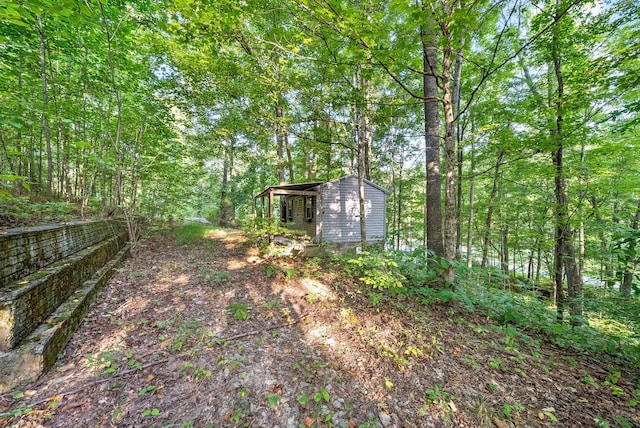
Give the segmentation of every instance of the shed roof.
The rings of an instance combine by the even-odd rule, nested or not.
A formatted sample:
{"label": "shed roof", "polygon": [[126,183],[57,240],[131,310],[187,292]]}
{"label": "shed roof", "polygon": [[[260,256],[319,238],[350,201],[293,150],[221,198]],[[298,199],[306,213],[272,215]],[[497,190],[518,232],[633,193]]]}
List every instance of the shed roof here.
{"label": "shed roof", "polygon": [[[268,186],[261,192],[254,197],[256,199],[264,196],[270,193],[274,195],[283,194],[295,194],[296,192],[300,192],[300,194],[320,185],[339,182],[352,177],[357,178],[357,174],[353,174],[345,176],[326,182],[314,182],[290,184],[286,184],[274,186]],[[367,179],[363,179],[365,183],[387,194],[389,193],[389,191]]]}
{"label": "shed roof", "polygon": [[[388,190],[380,186],[365,178],[363,178],[363,181],[368,184],[375,188],[388,194],[389,192]],[[355,174],[349,174],[351,175],[341,177],[327,182],[328,183],[338,182],[353,177],[357,179],[359,177]]]}
{"label": "shed roof", "polygon": [[280,192],[283,194],[289,194],[293,191],[294,192],[303,192],[323,184],[323,182],[311,182],[307,183],[287,184],[273,186],[269,186],[257,195],[256,194],[255,198],[259,198],[269,193],[276,195]]}

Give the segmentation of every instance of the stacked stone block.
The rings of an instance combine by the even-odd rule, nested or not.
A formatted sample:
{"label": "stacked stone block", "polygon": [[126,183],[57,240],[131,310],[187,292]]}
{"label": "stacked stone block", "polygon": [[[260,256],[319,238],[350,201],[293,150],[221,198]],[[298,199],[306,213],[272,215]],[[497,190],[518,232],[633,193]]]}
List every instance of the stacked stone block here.
{"label": "stacked stone block", "polygon": [[97,290],[106,283],[116,267],[128,254],[127,229],[123,222],[113,221],[95,221],[71,223],[55,226],[13,229],[0,236],[0,332],[0,392],[6,391],[18,384],[34,380],[54,363],[58,354],[81,320]]}

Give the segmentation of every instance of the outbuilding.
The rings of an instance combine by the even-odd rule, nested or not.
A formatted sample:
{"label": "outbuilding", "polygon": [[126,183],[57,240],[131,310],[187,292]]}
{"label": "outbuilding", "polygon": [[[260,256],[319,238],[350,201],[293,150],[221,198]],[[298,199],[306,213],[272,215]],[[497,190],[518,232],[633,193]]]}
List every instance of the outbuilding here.
{"label": "outbuilding", "polygon": [[[254,197],[257,216],[272,218],[277,215],[289,228],[304,231],[315,243],[330,242],[345,246],[357,245],[361,242],[360,229],[360,207],[358,195],[358,177],[354,174],[326,182],[316,182],[270,186]],[[368,243],[384,242],[386,235],[386,204],[388,191],[365,178],[364,185],[366,239]],[[279,196],[279,204],[275,201]]]}

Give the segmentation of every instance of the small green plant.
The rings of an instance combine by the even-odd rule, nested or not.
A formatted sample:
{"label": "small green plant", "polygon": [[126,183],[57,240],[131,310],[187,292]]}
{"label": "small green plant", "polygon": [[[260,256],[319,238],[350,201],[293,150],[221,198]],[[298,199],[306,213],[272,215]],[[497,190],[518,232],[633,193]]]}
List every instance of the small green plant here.
{"label": "small green plant", "polygon": [[227,271],[214,269],[208,270],[201,268],[199,271],[199,275],[209,286],[213,287],[229,282],[231,279],[231,274]]}
{"label": "small green plant", "polygon": [[478,363],[476,362],[475,357],[471,355],[468,355],[463,358],[463,363],[470,366],[471,368],[476,369],[479,367]]}
{"label": "small green plant", "polygon": [[590,377],[586,371],[583,371],[583,376],[582,380],[587,384],[598,389],[599,385],[591,376]]}
{"label": "small green plant", "polygon": [[203,368],[198,367],[194,369],[193,374],[194,377],[197,382],[200,382],[212,376],[212,372]]}
{"label": "small green plant", "polygon": [[286,268],[285,271],[285,276],[286,280],[289,280],[299,275],[300,271],[294,268]]}
{"label": "small green plant", "polygon": [[236,354],[232,358],[228,359],[223,359],[219,360],[218,365],[222,366],[225,365],[229,365],[230,369],[233,370],[237,369],[238,367],[246,361],[246,358],[240,355]]}
{"label": "small green plant", "polygon": [[264,302],[261,306],[265,309],[270,311],[279,310],[281,309],[282,301],[280,300],[272,300],[270,301]]}
{"label": "small green plant", "polygon": [[497,370],[500,370],[502,362],[502,361],[499,357],[498,359],[490,358],[489,358],[488,362],[489,366]]}
{"label": "small green plant", "polygon": [[238,320],[243,321],[247,320],[249,317],[250,306],[248,304],[240,302],[234,302],[229,305],[225,308],[234,318]]}
{"label": "small green plant", "polygon": [[369,301],[370,301],[371,305],[375,307],[376,306],[382,301],[384,301],[385,297],[385,295],[381,293],[371,291],[367,293]]}
{"label": "small green plant", "polygon": [[282,397],[280,395],[271,393],[267,394],[266,401],[267,399],[268,406],[272,408],[277,407]]}
{"label": "small green plant", "polygon": [[518,402],[515,403],[510,405],[510,404],[505,403],[503,406],[503,413],[505,417],[511,419],[513,414],[513,413],[518,414],[523,410],[524,410],[524,406]]}
{"label": "small green plant", "polygon": [[442,384],[436,383],[433,389],[426,390],[425,392],[431,403],[436,405],[440,405],[445,408],[445,412],[448,416],[453,408],[451,403],[455,400],[455,396],[448,393],[442,389]]}
{"label": "small green plant", "polygon": [[152,416],[159,416],[160,414],[160,413],[159,409],[155,408],[151,409],[148,409],[143,411],[142,415],[143,417]]}
{"label": "small green plant", "polygon": [[152,385],[147,385],[138,392],[138,396],[140,396],[144,395],[148,392],[154,391],[156,387]]}
{"label": "small green plant", "polygon": [[320,391],[315,394],[313,398],[316,403],[318,403],[324,399],[325,402],[329,403],[330,401],[330,396],[328,392],[324,387]]}
{"label": "small green plant", "polygon": [[111,350],[100,353],[95,356],[91,354],[85,354],[85,365],[89,367],[102,368],[103,370],[102,375],[108,375],[116,373],[118,369],[118,367],[116,363],[120,358],[118,354]]}
{"label": "small green plant", "polygon": [[557,418],[554,413],[555,413],[555,409],[552,407],[546,407],[548,408],[543,408],[538,414],[539,418],[543,421],[545,417],[548,417],[551,421],[556,422],[558,422]]}

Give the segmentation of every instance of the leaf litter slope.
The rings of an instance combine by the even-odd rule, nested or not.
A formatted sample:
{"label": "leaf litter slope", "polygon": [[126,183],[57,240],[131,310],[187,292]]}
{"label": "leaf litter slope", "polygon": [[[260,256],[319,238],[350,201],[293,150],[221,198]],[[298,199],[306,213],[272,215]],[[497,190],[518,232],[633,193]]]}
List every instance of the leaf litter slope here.
{"label": "leaf litter slope", "polygon": [[1,425],[21,427],[118,426],[249,426],[258,427],[364,426],[430,427],[596,426],[599,422],[640,427],[638,408],[631,405],[637,380],[629,370],[548,344],[544,339],[521,334],[513,328],[493,325],[483,317],[452,305],[421,305],[400,297],[373,299],[367,288],[348,280],[330,260],[268,259],[248,243],[240,232],[211,230],[203,237],[181,242],[168,232],[159,232],[140,242],[135,254],[114,277],[93,306],[52,370],[29,389],[0,397]]}

